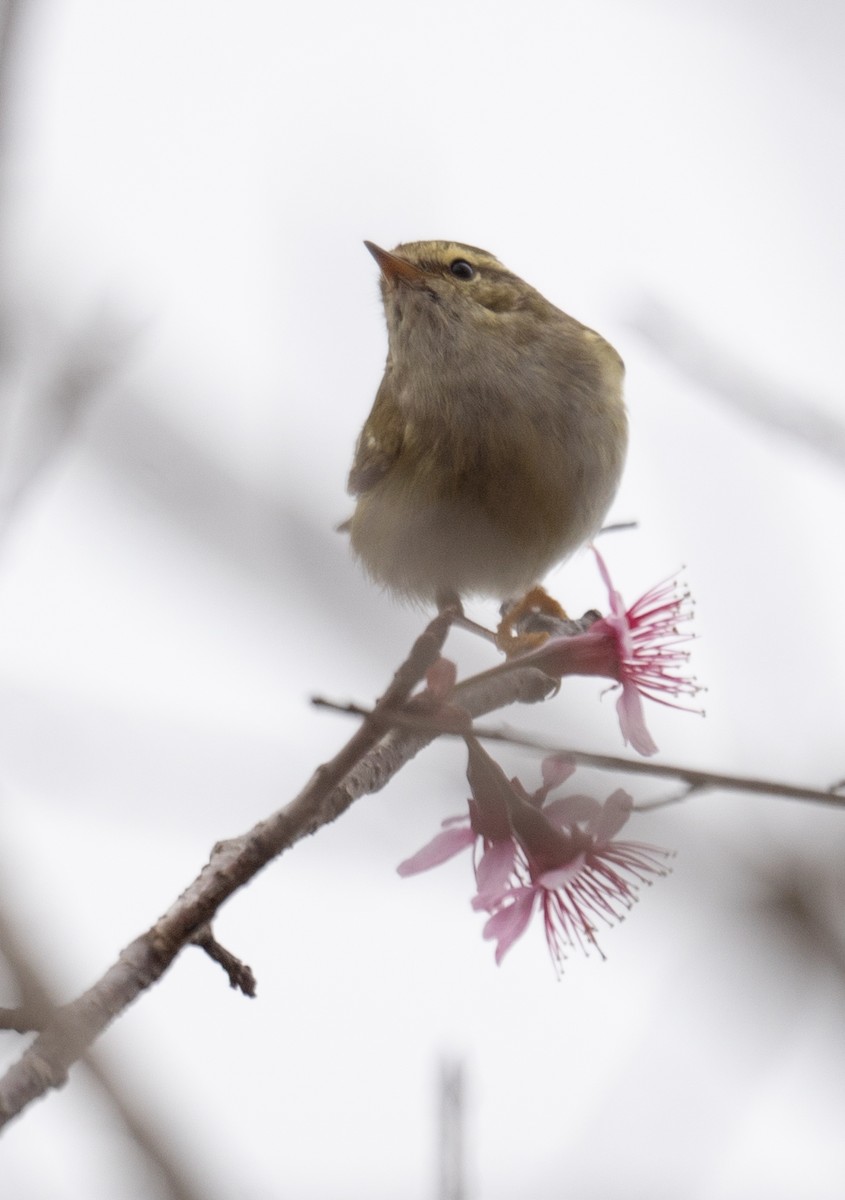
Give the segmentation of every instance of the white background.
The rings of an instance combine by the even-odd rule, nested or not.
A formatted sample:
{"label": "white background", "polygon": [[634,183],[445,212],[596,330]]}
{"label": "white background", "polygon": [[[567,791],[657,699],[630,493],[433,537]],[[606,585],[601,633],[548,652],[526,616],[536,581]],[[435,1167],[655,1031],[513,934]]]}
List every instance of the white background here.
{"label": "white background", "polygon": [[[557,304],[608,336],[626,359],[633,436],[627,472],[611,517],[640,525],[604,545],[618,585],[629,600],[683,563],[697,602],[695,672],[707,686],[706,719],[649,708],[661,760],[825,786],[844,776],[843,461],[738,411],[730,380],[745,380],[757,400],[842,418],[844,10],[834,3],[632,0],[319,4],[43,0],[23,6],[4,98],[2,185],[2,495],[7,513],[0,569],[0,901],[62,999],[85,989],[194,877],[212,846],[282,805],[352,729],[308,706],[311,693],[370,701],[383,687],[424,619],[366,585],[332,527],[350,511],[344,489],[353,443],[379,382],[386,343],[373,263],[360,243],[446,237],[485,246]],[[462,805],[466,790],[460,749],[444,745],[271,867],[220,914],[217,936],[257,971],[258,999],[239,998],[200,951],[192,951],[100,1041],[103,1054],[208,1200],[425,1198],[435,1195],[437,1064],[459,1058],[467,1074],[467,1170],[472,1200],[640,1197],[833,1200],[844,1178],[843,814],[768,798],[713,794],[634,822],[634,836],[678,851],[673,870],[602,943],[608,961],[573,955],[559,984],[535,927],[498,969],[470,904],[469,861],[401,882],[393,868]],[[1,1193],[19,1200],[165,1196],[82,1067],[5,1132],[0,1147]],[[507,716],[562,742],[617,753],[622,749],[611,700],[595,681],[576,681],[546,707]],[[50,383],[72,347],[105,326],[118,365],[65,435]],[[605,603],[590,557],[578,555],[548,582],[573,612]],[[664,313],[701,340],[699,371],[673,363]],[[490,661],[486,649],[457,633],[451,647],[464,672]],[[504,761],[532,785],[538,765],[515,752]],[[14,1062],[23,1039],[4,1033],[0,1057]],[[628,781],[641,801],[672,789]],[[595,778],[585,784],[602,796],[619,781]],[[728,386],[706,382],[721,362]]]}

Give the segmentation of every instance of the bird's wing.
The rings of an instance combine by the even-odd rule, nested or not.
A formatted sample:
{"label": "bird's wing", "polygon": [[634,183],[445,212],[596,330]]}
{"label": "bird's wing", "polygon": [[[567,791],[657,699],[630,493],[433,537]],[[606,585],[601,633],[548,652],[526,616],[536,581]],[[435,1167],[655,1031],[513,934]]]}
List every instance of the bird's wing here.
{"label": "bird's wing", "polygon": [[347,490],[351,495],[360,495],[372,489],[389,473],[400,453],[404,436],[404,422],[401,411],[394,398],[393,387],[390,377],[386,375],[380,386],[372,409],[364,425],[358,440],[353,463],[348,477]]}

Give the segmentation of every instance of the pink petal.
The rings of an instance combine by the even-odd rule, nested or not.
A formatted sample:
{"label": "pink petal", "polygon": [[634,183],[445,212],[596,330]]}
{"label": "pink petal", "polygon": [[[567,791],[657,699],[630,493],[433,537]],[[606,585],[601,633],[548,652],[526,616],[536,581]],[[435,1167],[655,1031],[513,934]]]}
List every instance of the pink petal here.
{"label": "pink petal", "polygon": [[625,613],[625,607],[621,595],[614,587],[604,560],[602,556],[594,545],[590,546],[595,556],[598,568],[603,581],[608,591],[609,600],[611,611],[614,617],[624,617]]}
{"label": "pink petal", "polygon": [[484,852],[478,864],[476,876],[479,891],[473,901],[473,908],[487,908],[501,897],[513,870],[515,854],[515,844],[510,840],[495,843]]}
{"label": "pink petal", "polygon": [[436,661],[426,672],[426,681],[428,689],[436,699],[443,700],[453,690],[457,676],[457,668],[454,662],[441,656]]}
{"label": "pink petal", "polygon": [[537,878],[537,884],[548,891],[556,891],[566,887],[571,884],[582,870],[585,864],[586,856],[582,851],[569,863],[561,867],[545,872]]}
{"label": "pink petal", "polygon": [[559,786],[571,776],[577,767],[572,759],[560,756],[550,755],[543,760],[541,766],[543,783],[546,790],[550,791]]}
{"label": "pink petal", "polygon": [[627,822],[633,805],[633,798],[622,789],[617,789],[608,798],[591,824],[589,832],[594,836],[597,847],[606,846]]}
{"label": "pink petal", "polygon": [[580,794],[562,797],[548,803],[542,809],[543,814],[555,824],[563,828],[571,828],[578,823],[591,821],[597,817],[601,808],[600,803],[592,797]]}
{"label": "pink petal", "polygon": [[449,828],[439,833],[425,846],[412,856],[398,865],[397,871],[400,876],[405,877],[430,869],[443,863],[464,849],[473,845],[475,836],[471,828],[467,826],[462,828]]}
{"label": "pink petal", "polygon": [[633,683],[623,683],[622,690],[616,705],[621,729],[625,742],[630,744],[642,756],[652,756],[658,748],[651,737],[645,723],[642,702],[636,687]]}
{"label": "pink petal", "polygon": [[524,932],[531,918],[537,893],[534,888],[520,888],[511,893],[514,897],[513,902],[497,911],[486,923],[483,932],[484,939],[495,939],[497,943],[495,959],[498,966],[501,962],[504,956],[513,944]]}

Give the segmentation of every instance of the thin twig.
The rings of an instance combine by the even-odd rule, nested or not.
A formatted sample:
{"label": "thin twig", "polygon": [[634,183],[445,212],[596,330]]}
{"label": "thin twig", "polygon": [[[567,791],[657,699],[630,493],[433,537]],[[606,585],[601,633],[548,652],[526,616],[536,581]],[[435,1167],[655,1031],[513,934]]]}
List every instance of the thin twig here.
{"label": "thin twig", "polygon": [[511,736],[501,731],[475,728],[478,738],[500,741],[570,758],[577,763],[605,770],[679,780],[689,785],[691,792],[718,790],[746,792],[782,798],[809,801],[845,810],[845,798],[829,790],[789,784],[767,779],[703,771],[679,764],[656,763],[651,760],[637,760],[551,745],[536,739]]}
{"label": "thin twig", "polygon": [[[479,739],[498,742],[568,758],[577,763],[605,770],[679,780],[688,785],[685,792],[674,797],[638,806],[642,810],[664,806],[687,798],[692,794],[715,789],[756,793],[791,799],[805,800],[845,809],[845,796],[837,795],[838,784],[829,789],[819,789],[758,778],[703,771],[682,765],[657,763],[653,761],[601,754],[556,745],[538,737],[522,734],[503,726],[497,729],[474,726],[472,731]],[[438,725],[436,715],[427,716],[398,712],[392,715],[396,725],[418,730],[431,729],[443,736],[463,736],[460,730]],[[347,715],[367,717],[370,710],[352,703],[335,703],[322,697],[312,697],[311,704]],[[484,672],[472,679],[487,682],[490,673]],[[454,692],[456,699],[462,684]]]}
{"label": "thin twig", "polygon": [[256,980],[251,968],[220,944],[214,936],[210,925],[207,925],[194,936],[193,943],[202,949],[210,958],[221,966],[228,976],[231,987],[254,999],[256,993]]}
{"label": "thin twig", "polygon": [[601,528],[596,536],[597,537],[612,533],[621,532],[628,532],[638,528],[639,522],[635,520],[630,521],[616,522],[605,525]]}
{"label": "thin twig", "polygon": [[640,813],[652,811],[681,803],[689,799],[695,794],[707,790],[699,785],[687,785],[680,790],[670,795],[650,801],[635,803],[632,810]]}

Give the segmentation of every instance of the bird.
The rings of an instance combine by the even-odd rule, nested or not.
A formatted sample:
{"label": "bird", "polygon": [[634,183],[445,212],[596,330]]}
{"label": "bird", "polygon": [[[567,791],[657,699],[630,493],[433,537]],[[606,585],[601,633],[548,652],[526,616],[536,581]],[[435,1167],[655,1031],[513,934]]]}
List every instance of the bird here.
{"label": "bird", "polygon": [[389,343],[384,373],[371,410],[358,437],[347,485],[356,507],[346,524],[353,552],[371,579],[395,595],[418,604],[462,608],[464,597],[493,597],[503,601],[545,594],[539,585],[547,573],[598,532],[618,487],[626,455],[629,426],[623,396],[624,365],[618,352],[599,334],[560,310],[485,250],[460,242],[433,240],[399,244],[390,252],[369,241],[364,243],[378,265]]}

